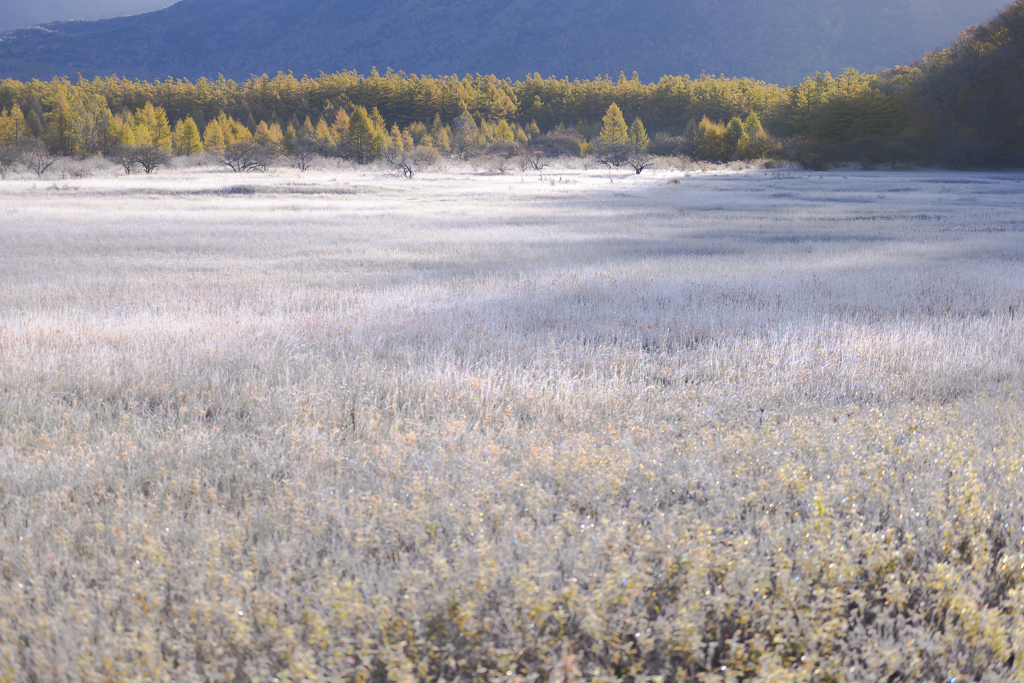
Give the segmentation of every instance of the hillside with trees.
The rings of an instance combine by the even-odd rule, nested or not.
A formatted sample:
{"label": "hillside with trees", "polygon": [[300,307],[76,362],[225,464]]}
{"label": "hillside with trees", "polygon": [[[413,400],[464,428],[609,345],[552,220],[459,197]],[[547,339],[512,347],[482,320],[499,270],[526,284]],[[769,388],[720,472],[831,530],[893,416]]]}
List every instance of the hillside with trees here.
{"label": "hillside with trees", "polygon": [[290,74],[253,77],[244,81],[196,79],[132,80],[118,77],[0,82],[0,145],[9,159],[26,146],[43,146],[50,154],[117,157],[132,149],[131,171],[143,150],[159,149],[168,154],[243,154],[243,170],[264,167],[270,157],[345,156],[361,164],[396,154],[455,155],[464,158],[485,154],[529,159],[590,155],[612,166],[635,165],[623,145],[651,154],[717,161],[779,157],[820,169],[845,160],[863,164],[936,163],[955,166],[1024,163],[1024,74],[1024,0],[1018,0],[990,22],[964,31],[947,49],[930,53],[911,65],[868,75],[849,69],[840,74],[818,73],[789,88],[747,78],[668,76],[646,83],[638,75],[579,80],[532,77],[514,81],[492,75],[436,78],[372,70],[368,76],[349,71],[299,79]]}
{"label": "hillside with trees", "polygon": [[148,79],[170,77],[247,79],[252,74],[284,72],[304,74],[350,70],[367,73],[374,67],[420,74],[488,74],[515,79],[531,73],[582,78],[635,70],[648,81],[666,74],[727,74],[792,85],[816,70],[838,73],[850,66],[866,73],[906,63],[949,42],[963,26],[989,19],[1004,0],[863,0],[857,4],[835,0],[782,0],[772,3],[744,0],[711,3],[704,0],[646,0],[631,4],[575,0],[553,3],[536,0],[446,0],[442,2],[383,0],[373,3],[351,3],[334,0],[186,0],[150,15],[93,22],[71,22],[11,33],[0,40],[0,77],[39,78],[109,75]]}

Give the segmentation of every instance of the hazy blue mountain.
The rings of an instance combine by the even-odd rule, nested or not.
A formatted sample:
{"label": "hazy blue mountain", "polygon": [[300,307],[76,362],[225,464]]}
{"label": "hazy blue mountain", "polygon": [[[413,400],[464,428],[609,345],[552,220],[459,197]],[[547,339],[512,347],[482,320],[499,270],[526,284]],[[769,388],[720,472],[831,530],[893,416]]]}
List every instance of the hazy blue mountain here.
{"label": "hazy blue mountain", "polygon": [[773,0],[638,0],[632,3],[604,0],[377,0],[183,0],[169,8],[141,16],[90,22],[72,22],[7,34],[0,43],[0,75],[17,77],[112,73],[139,78],[218,76],[242,79],[254,74],[293,70],[297,75],[351,69],[366,73],[373,67],[431,74],[491,73],[517,79],[529,74],[583,77],[637,71],[646,81],[668,74],[726,73],[791,84],[818,70],[840,71],[847,66],[868,72],[918,59],[927,50],[945,46],[965,26],[992,18],[1003,0]]}
{"label": "hazy blue mountain", "polygon": [[173,4],[174,0],[0,0],[0,33],[32,25],[50,22],[76,20],[91,20],[138,14],[164,8]]}

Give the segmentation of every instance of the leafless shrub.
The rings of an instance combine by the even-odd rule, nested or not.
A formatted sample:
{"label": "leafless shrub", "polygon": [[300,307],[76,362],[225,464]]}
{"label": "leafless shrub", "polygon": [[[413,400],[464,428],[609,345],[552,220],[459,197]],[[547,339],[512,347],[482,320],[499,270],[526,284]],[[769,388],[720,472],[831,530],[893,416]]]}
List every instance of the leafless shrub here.
{"label": "leafless shrub", "polygon": [[52,153],[42,141],[38,140],[32,140],[23,146],[21,152],[21,161],[29,171],[35,174],[40,178],[57,162],[60,157]]}
{"label": "leafless shrub", "polygon": [[88,161],[69,158],[62,158],[57,166],[62,179],[83,179],[91,176],[92,172],[90,167]]}
{"label": "leafless shrub", "polygon": [[629,164],[632,147],[631,143],[627,142],[610,143],[602,141],[599,141],[594,144],[594,156],[597,161],[609,168],[620,168]]}
{"label": "leafless shrub", "polygon": [[659,132],[654,135],[647,150],[658,156],[669,157],[677,157],[683,155],[690,154],[692,146],[689,139],[685,136],[673,136],[663,132]]}
{"label": "leafless shrub", "polygon": [[629,149],[628,162],[629,166],[632,167],[637,175],[641,174],[643,170],[651,166],[655,161],[655,157],[638,144],[633,143],[629,143],[630,151]]}
{"label": "leafless shrub", "polygon": [[235,172],[252,172],[256,171],[263,172],[267,171],[278,155],[278,151],[275,145],[250,141],[239,141],[227,146],[222,155],[222,163]]}
{"label": "leafless shrub", "polygon": [[171,153],[168,151],[156,145],[143,145],[135,148],[135,153],[139,164],[143,169],[146,174],[151,174],[156,169],[169,163],[171,159]]}
{"label": "leafless shrub", "polygon": [[139,163],[134,146],[124,145],[118,145],[111,149],[105,157],[117,165],[121,166],[126,175],[130,175]]}
{"label": "leafless shrub", "polygon": [[574,129],[566,129],[558,131],[551,131],[534,140],[530,150],[543,152],[544,156],[548,158],[563,156],[582,157],[587,149],[587,140]]}
{"label": "leafless shrub", "polygon": [[289,165],[297,169],[301,172],[307,171],[321,158],[315,142],[304,136],[300,136],[295,140],[290,149],[284,153],[284,157],[288,161]]}
{"label": "leafless shrub", "polygon": [[21,155],[19,150],[13,145],[0,145],[0,179],[6,179],[8,174],[20,160]]}

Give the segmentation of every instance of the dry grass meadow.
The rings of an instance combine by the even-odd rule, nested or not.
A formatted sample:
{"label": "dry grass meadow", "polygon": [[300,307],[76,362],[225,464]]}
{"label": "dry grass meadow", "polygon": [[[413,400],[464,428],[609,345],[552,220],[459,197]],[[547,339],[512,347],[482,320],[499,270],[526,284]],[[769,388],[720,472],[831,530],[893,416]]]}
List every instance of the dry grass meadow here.
{"label": "dry grass meadow", "polygon": [[193,168],[128,179],[108,173],[75,180],[10,179],[0,184],[0,681],[320,681],[457,683],[759,681],[1022,681],[1024,665],[1024,178],[1020,173],[774,171],[618,174],[567,168],[507,177],[455,167],[402,180],[350,168],[244,176]]}

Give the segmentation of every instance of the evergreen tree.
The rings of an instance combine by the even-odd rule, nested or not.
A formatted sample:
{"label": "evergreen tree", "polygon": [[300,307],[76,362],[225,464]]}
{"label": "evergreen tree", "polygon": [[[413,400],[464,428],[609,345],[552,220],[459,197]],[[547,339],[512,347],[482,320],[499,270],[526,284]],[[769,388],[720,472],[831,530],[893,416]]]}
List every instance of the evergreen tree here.
{"label": "evergreen tree", "polygon": [[619,143],[627,141],[629,132],[622,113],[617,104],[613,102],[608,108],[603,118],[603,126],[599,137],[602,142],[609,143]]}
{"label": "evergreen tree", "polygon": [[473,117],[465,112],[457,117],[453,123],[454,129],[454,138],[452,141],[452,148],[459,153],[464,155],[473,151],[477,146],[479,142],[480,130]]}
{"label": "evergreen tree", "polygon": [[28,127],[23,112],[16,101],[11,107],[10,111],[4,110],[0,116],[0,145],[13,145],[23,138],[28,137]]}
{"label": "evergreen tree", "polygon": [[402,131],[396,121],[393,125],[388,136],[388,148],[396,152],[402,152],[405,148],[405,143]]}
{"label": "evergreen tree", "polygon": [[493,135],[495,141],[501,141],[510,142],[515,139],[515,133],[506,121],[502,118],[499,122]]}
{"label": "evergreen tree", "polygon": [[233,118],[222,114],[219,118],[221,122],[221,126],[225,133],[225,140],[228,145],[232,145],[238,142],[246,142],[252,140],[252,134],[249,128]]}
{"label": "evergreen tree", "polygon": [[73,125],[73,117],[66,89],[62,87],[58,89],[43,101],[50,107],[50,112],[45,115],[49,137],[48,143],[51,149],[59,154],[69,155],[74,151],[76,144],[76,137]]}
{"label": "evergreen tree", "polygon": [[156,146],[167,151],[172,151],[172,133],[166,112],[162,107],[155,107],[151,101],[147,101],[146,105],[135,113],[137,131],[140,125],[144,127],[148,133],[148,140],[138,139],[135,144]]}
{"label": "evergreen tree", "polygon": [[373,107],[369,114],[369,117],[373,125],[375,132],[379,135],[386,135],[387,130],[385,121],[382,114],[379,111],[377,107]]}
{"label": "evergreen tree", "polygon": [[640,118],[635,118],[630,127],[628,136],[630,141],[634,143],[642,150],[646,150],[650,141],[645,128]]}
{"label": "evergreen tree", "polygon": [[257,126],[253,138],[254,142],[261,145],[278,146],[282,141],[282,136],[279,125],[275,124],[276,129],[261,120]]}
{"label": "evergreen tree", "polygon": [[107,105],[105,98],[97,94],[79,90],[70,100],[71,124],[75,134],[78,150],[84,155],[94,154],[100,144],[106,130],[109,126],[112,115]]}
{"label": "evergreen tree", "polygon": [[318,121],[314,131],[313,139],[318,153],[324,156],[330,155],[336,147],[336,143],[331,128],[327,123],[325,119],[321,117]]}
{"label": "evergreen tree", "polygon": [[136,144],[134,132],[135,124],[134,117],[130,112],[126,111],[116,115],[111,118],[107,136],[105,151],[117,146],[131,146]]}
{"label": "evergreen tree", "polygon": [[433,147],[443,154],[449,154],[451,151],[451,134],[448,126],[442,126],[433,137]]}
{"label": "evergreen tree", "polygon": [[176,154],[186,156],[203,153],[203,147],[199,132],[198,127],[193,118],[189,117],[183,121],[179,121],[175,129],[174,136],[174,150]]}
{"label": "evergreen tree", "polygon": [[331,127],[331,131],[334,147],[343,147],[347,142],[350,117],[343,108],[338,108],[334,121]]}
{"label": "evergreen tree", "polygon": [[274,122],[269,125],[268,134],[270,141],[276,145],[283,145],[284,139],[284,135],[280,123]]}
{"label": "evergreen tree", "polygon": [[316,135],[316,129],[313,125],[309,116],[307,116],[298,131],[298,139],[315,143]]}
{"label": "evergreen tree", "polygon": [[733,117],[726,128],[722,140],[723,149],[722,152],[723,157],[730,158],[736,155],[738,143],[745,133],[743,122],[739,117]]}
{"label": "evergreen tree", "polygon": [[204,149],[210,152],[220,153],[224,151],[229,144],[220,118],[216,118],[208,123],[204,132],[203,143]]}
{"label": "evergreen tree", "polygon": [[356,106],[350,117],[348,139],[349,152],[352,158],[361,164],[369,163],[376,157],[377,143],[377,132],[371,119],[364,107]]}
{"label": "evergreen tree", "polygon": [[751,112],[744,123],[744,131],[752,140],[764,133],[764,131],[759,117],[756,112]]}
{"label": "evergreen tree", "polygon": [[429,130],[429,133],[436,142],[439,133],[445,126],[441,118],[440,114],[435,114],[435,116]]}
{"label": "evergreen tree", "polygon": [[721,123],[713,122],[706,115],[697,126],[695,136],[695,154],[698,158],[711,161],[719,161],[723,159],[724,153],[724,144],[725,128]]}
{"label": "evergreen tree", "polygon": [[287,153],[291,153],[295,151],[296,148],[297,132],[293,125],[289,124],[285,130],[283,136],[283,145]]}

